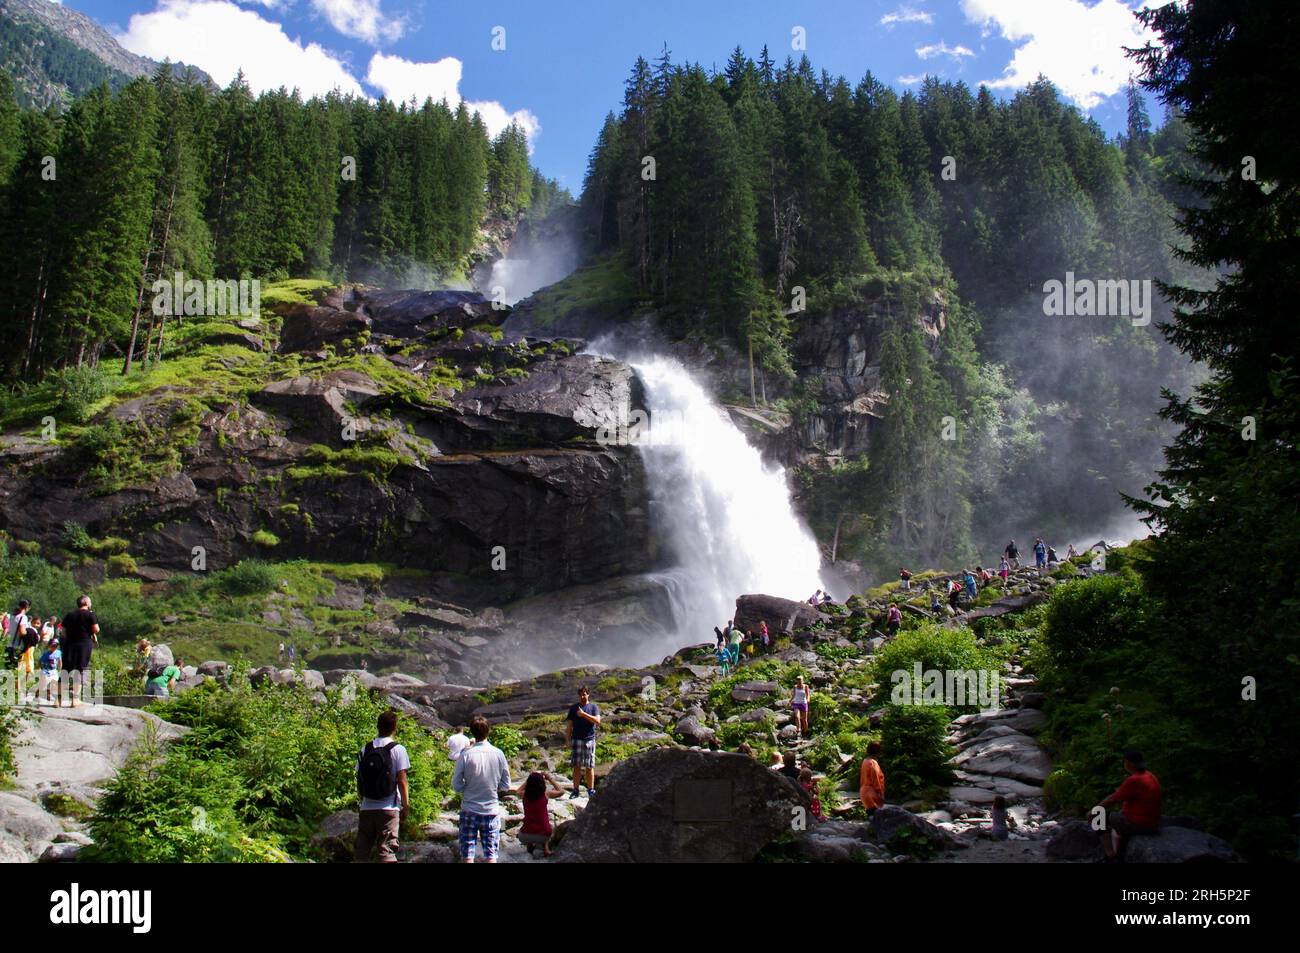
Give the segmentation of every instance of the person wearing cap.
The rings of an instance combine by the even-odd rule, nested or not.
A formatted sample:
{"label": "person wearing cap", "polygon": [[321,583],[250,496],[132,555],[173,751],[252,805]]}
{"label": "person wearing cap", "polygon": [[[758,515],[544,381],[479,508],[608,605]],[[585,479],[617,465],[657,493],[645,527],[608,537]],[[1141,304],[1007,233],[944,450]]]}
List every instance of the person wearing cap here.
{"label": "person wearing cap", "polygon": [[1130,749],[1123,754],[1123,765],[1129,775],[1116,791],[1100,803],[1103,810],[1114,804],[1122,805],[1120,810],[1108,812],[1106,829],[1102,831],[1102,844],[1107,862],[1119,862],[1122,858],[1122,847],[1126,838],[1157,833],[1160,825],[1162,802],[1161,786],[1157,777],[1148,770],[1140,752]]}

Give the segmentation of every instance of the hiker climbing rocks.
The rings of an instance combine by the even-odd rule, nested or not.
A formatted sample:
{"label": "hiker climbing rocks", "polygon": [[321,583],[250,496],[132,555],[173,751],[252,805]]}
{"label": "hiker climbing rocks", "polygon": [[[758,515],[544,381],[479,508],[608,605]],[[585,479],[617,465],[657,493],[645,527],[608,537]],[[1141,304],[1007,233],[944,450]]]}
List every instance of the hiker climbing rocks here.
{"label": "hiker climbing rocks", "polygon": [[397,713],[390,709],[380,714],[377,721],[377,737],[363,747],[358,757],[356,770],[358,795],[360,800],[358,828],[354,849],[354,862],[369,862],[377,849],[379,863],[396,863],[401,821],[407,817],[410,802],[407,775],[411,765],[407,749],[394,741],[397,730]]}
{"label": "hiker climbing rocks", "polygon": [[1008,559],[1005,555],[1000,558],[998,575],[1002,578],[1004,586],[1007,584],[1011,567]]}
{"label": "hiker climbing rocks", "polygon": [[1101,802],[1100,807],[1107,808],[1114,803],[1122,806],[1120,810],[1107,812],[1106,830],[1102,831],[1102,844],[1107,862],[1122,862],[1123,846],[1127,838],[1158,833],[1161,819],[1162,793],[1158,778],[1148,770],[1140,752],[1130,749],[1123,754],[1123,765],[1129,775],[1116,791]]}
{"label": "hiker climbing rocks", "polygon": [[796,678],[792,692],[791,705],[801,736],[805,737],[809,736],[809,716],[810,692],[801,675]]}
{"label": "hiker climbing rocks", "polygon": [[1019,557],[1019,550],[1014,540],[1011,540],[1005,549],[1004,554],[1010,564],[1012,569],[1016,569],[1020,568]]}
{"label": "hiker climbing rocks", "polygon": [[770,651],[772,646],[772,639],[766,621],[760,621],[760,636],[762,653],[767,655]]}
{"label": "hiker climbing rocks", "polygon": [[891,603],[887,613],[887,629],[888,633],[891,637],[896,635],[901,625],[902,620],[901,611],[897,605]]}
{"label": "hiker climbing rocks", "polygon": [[576,798],[580,796],[580,783],[585,773],[589,797],[595,793],[594,767],[595,763],[596,730],[601,722],[599,706],[591,702],[587,686],[581,686],[578,691],[578,702],[571,706],[566,717],[566,741],[570,746],[573,771],[573,790],[569,797]]}
{"label": "hiker climbing rocks", "polygon": [[62,653],[59,648],[59,642],[57,638],[52,638],[40,659],[40,674],[37,692],[37,699],[38,703],[43,700],[55,704],[57,708],[62,706],[62,694],[59,682],[59,675],[62,669]]}
{"label": "hiker climbing rocks", "polygon": [[801,788],[809,794],[811,802],[811,815],[819,821],[825,820],[818,792],[813,779],[813,771],[806,767],[799,771],[799,783]]}
{"label": "hiker climbing rocks", "polygon": [[501,828],[499,795],[512,791],[508,763],[503,752],[488,742],[490,730],[487,720],[480,715],[470,721],[470,731],[476,741],[463,752],[456,764],[452,781],[453,790],[461,794],[461,803],[458,846],[464,863],[474,863],[477,845],[485,862],[495,864],[499,847]]}
{"label": "hiker climbing rocks", "polygon": [[182,661],[177,657],[172,664],[152,666],[147,674],[145,686],[145,695],[165,698],[170,697],[177,680],[184,678],[183,670],[180,666]]}
{"label": "hiker climbing rocks", "polygon": [[740,658],[741,646],[744,640],[744,634],[737,625],[732,628],[730,635],[730,649],[731,665],[733,669],[738,667]]}
{"label": "hiker climbing rocks", "polygon": [[900,568],[899,574],[900,582],[900,588],[904,590],[910,590],[912,573],[905,568]]}
{"label": "hiker climbing rocks", "polygon": [[1036,538],[1033,548],[1035,556],[1036,567],[1040,574],[1046,568],[1047,562],[1047,547],[1041,538]]}
{"label": "hiker climbing rocks", "polygon": [[968,599],[972,601],[976,598],[977,592],[976,580],[974,575],[968,568],[964,572],[963,581],[966,593]]}

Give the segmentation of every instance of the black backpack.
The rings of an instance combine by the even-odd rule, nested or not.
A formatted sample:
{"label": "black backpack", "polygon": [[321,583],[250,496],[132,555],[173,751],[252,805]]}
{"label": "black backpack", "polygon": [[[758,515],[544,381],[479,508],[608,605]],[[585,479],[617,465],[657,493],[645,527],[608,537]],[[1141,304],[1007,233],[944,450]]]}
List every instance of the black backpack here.
{"label": "black backpack", "polygon": [[374,800],[383,800],[391,798],[396,790],[396,783],[393,775],[391,750],[397,742],[390,742],[382,747],[376,748],[373,742],[368,742],[363,750],[359,770],[362,793],[366,798]]}

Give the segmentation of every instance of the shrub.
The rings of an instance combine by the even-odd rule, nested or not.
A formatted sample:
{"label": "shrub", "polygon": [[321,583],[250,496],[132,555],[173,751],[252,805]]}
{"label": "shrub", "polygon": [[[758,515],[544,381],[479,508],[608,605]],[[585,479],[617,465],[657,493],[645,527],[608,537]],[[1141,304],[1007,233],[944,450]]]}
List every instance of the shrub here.
{"label": "shrub", "polygon": [[[965,628],[952,629],[930,622],[925,622],[912,629],[903,631],[892,641],[885,645],[875,659],[871,671],[872,677],[880,686],[881,693],[890,693],[894,684],[893,672],[906,672],[910,681],[914,678],[915,665],[919,663],[922,671],[956,672],[961,671],[1001,671],[1001,661],[996,653],[978,645],[972,632]],[[975,710],[979,705],[960,706],[960,710]],[[912,686],[919,692],[922,686]]]}
{"label": "shrub", "polygon": [[116,385],[114,379],[98,369],[84,366],[80,368],[68,368],[55,372],[52,376],[58,398],[57,412],[75,423],[85,423],[90,417],[96,403],[111,393]]}
{"label": "shrub", "polygon": [[13,707],[0,707],[0,787],[10,781],[15,773],[16,765],[13,749],[13,740],[18,728],[19,710]]}
{"label": "shrub", "polygon": [[88,552],[94,547],[94,541],[83,526],[76,521],[68,520],[63,523],[61,538],[62,545],[71,552]]}
{"label": "shrub", "polygon": [[275,534],[263,529],[259,529],[252,535],[252,541],[255,545],[266,548],[272,548],[279,545],[280,541]]}
{"label": "shrub", "polygon": [[142,585],[138,579],[112,579],[95,588],[90,594],[104,637],[126,641],[133,641],[157,631],[156,609],[141,598]]}
{"label": "shrub", "polygon": [[269,592],[276,588],[279,582],[279,575],[273,565],[257,560],[244,560],[233,566],[213,574],[209,584],[225,594],[238,596],[253,595]]}
{"label": "shrub", "polygon": [[114,578],[133,575],[138,572],[138,566],[133,557],[124,553],[109,556],[106,562],[106,570],[109,577]]}
{"label": "shrub", "polygon": [[952,768],[947,762],[953,751],[945,740],[951,715],[948,709],[940,706],[906,706],[888,706],[882,721],[882,740],[883,750],[880,761],[887,777],[887,791],[891,800],[904,800],[933,785],[946,785],[952,780]]}
{"label": "shrub", "polygon": [[0,564],[0,598],[5,609],[11,609],[20,599],[25,598],[31,602],[34,613],[43,616],[50,614],[63,614],[75,606],[79,590],[71,574],[46,562],[38,556],[24,554],[10,557]]}
{"label": "shrub", "polygon": [[1148,603],[1140,578],[1131,572],[1115,576],[1097,576],[1059,587],[1052,595],[1045,614],[1044,642],[1053,665],[1065,667],[1082,666],[1102,653],[1121,645],[1141,640],[1140,636],[1147,628]]}
{"label": "shrub", "polygon": [[[331,812],[356,806],[356,759],[363,744],[374,737],[376,716],[388,706],[380,696],[362,692],[350,699],[335,689],[319,704],[303,686],[267,685],[254,691],[237,675],[226,690],[210,682],[156,708],[158,715],[192,729],[165,749],[148,737],[103,795],[89,827],[96,843],[86,859],[121,862],[257,861],[312,857],[311,838],[322,819]],[[428,822],[449,792],[451,767],[437,740],[411,719],[401,719],[398,738],[411,755],[409,828]]]}

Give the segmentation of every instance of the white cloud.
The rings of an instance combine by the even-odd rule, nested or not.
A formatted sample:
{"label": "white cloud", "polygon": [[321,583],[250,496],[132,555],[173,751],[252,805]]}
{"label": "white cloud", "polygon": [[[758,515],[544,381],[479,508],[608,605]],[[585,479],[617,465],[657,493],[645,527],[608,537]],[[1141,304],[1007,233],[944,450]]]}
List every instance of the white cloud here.
{"label": "white cloud", "polygon": [[946,55],[956,59],[975,55],[973,51],[963,45],[949,46],[944,41],[917,47],[915,51],[917,56],[923,59],[929,59],[939,55]]}
{"label": "white cloud", "polygon": [[[416,62],[376,52],[370,62],[366,78],[367,83],[377,88],[388,98],[396,102],[408,101],[412,98],[421,103],[428,97],[436,102],[445,99],[453,109],[462,101],[459,86],[463,69],[461,61],[451,56],[433,62]],[[467,108],[480,114],[489,133],[494,136],[515,121],[531,141],[542,129],[536,116],[525,108],[511,112],[496,101],[466,101]]]}
{"label": "white cloud", "polygon": [[227,85],[242,68],[251,89],[255,92],[282,87],[297,88],[305,95],[324,94],[336,88],[343,92],[364,95],[362,88],[337,56],[314,42],[305,46],[285,34],[282,26],[225,0],[161,0],[155,11],[132,15],[126,31],[116,38],[129,51],[158,60],[168,58],[197,66],[207,72],[219,85]]}
{"label": "white cloud", "polygon": [[381,9],[381,0],[310,0],[314,10],[325,17],[332,27],[345,36],[375,45],[394,41],[402,36],[407,26],[406,18],[386,16]]}
{"label": "white cloud", "polygon": [[1079,106],[1087,110],[1126,87],[1129,76],[1137,71],[1136,64],[1124,54],[1123,47],[1139,47],[1157,39],[1154,33],[1144,30],[1133,14],[1134,7],[1121,0],[1101,0],[1090,6],[1079,0],[961,0],[962,11],[969,21],[980,25],[986,35],[996,32],[1017,46],[1001,77],[984,82],[993,88],[1017,88],[1032,82],[1041,74],[1046,76]]}
{"label": "white cloud", "polygon": [[904,4],[898,9],[884,15],[879,21],[881,25],[891,27],[899,23],[922,23],[929,24],[933,22],[933,14],[925,11],[921,11]]}
{"label": "white cloud", "polygon": [[923,74],[912,74],[908,75],[902,75],[897,78],[897,82],[901,85],[907,86],[911,86],[920,82],[925,78]]}

